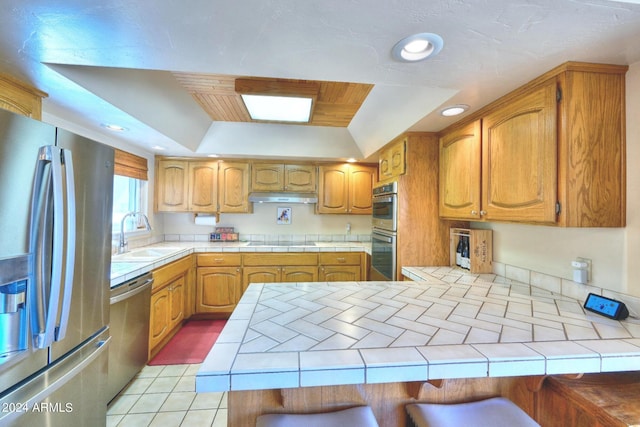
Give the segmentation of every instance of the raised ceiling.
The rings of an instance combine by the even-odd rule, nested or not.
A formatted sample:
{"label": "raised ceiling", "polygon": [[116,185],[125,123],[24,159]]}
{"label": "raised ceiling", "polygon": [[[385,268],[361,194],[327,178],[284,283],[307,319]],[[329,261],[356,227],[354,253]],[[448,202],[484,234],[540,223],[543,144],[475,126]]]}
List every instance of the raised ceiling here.
{"label": "raised ceiling", "polygon": [[[631,65],[640,61],[640,5],[637,0],[399,0],[395,1],[343,0],[306,1],[286,0],[190,0],[186,2],[146,0],[111,0],[94,3],[80,0],[4,0],[0,20],[0,70],[21,79],[48,93],[43,112],[44,120],[100,140],[141,151],[174,155],[203,156],[214,153],[227,156],[325,159],[366,158],[375,155],[376,150],[404,131],[438,131],[459,119],[440,117],[439,110],[448,104],[471,104],[468,114],[567,60]],[[347,82],[372,87],[346,127],[272,124],[215,120],[193,97],[176,76],[236,76],[326,82]],[[439,33],[445,42],[438,56],[415,64],[399,63],[390,56],[395,42],[409,35],[423,32]],[[129,129],[114,135],[100,125],[113,122]]]}
{"label": "raised ceiling", "polygon": [[318,94],[310,121],[302,125],[340,127],[347,127],[374,85],[343,82],[318,81],[264,78],[210,74],[173,73],[177,80],[193,97],[213,121],[236,122],[254,122],[249,115],[239,93],[236,90],[236,79],[249,79],[253,81],[278,84],[285,83],[295,86],[313,85],[318,87]]}

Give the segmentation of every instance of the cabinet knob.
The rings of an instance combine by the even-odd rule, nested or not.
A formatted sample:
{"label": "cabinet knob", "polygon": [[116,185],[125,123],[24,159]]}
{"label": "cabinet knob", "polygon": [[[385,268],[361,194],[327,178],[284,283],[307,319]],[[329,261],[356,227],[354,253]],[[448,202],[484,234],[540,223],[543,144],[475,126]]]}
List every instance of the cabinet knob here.
{"label": "cabinet knob", "polygon": [[476,216],[478,213],[478,211],[476,210],[471,210],[471,215],[472,215]]}
{"label": "cabinet knob", "polygon": [[483,210],[481,210],[480,213],[481,216],[483,216],[487,214],[487,211]]}

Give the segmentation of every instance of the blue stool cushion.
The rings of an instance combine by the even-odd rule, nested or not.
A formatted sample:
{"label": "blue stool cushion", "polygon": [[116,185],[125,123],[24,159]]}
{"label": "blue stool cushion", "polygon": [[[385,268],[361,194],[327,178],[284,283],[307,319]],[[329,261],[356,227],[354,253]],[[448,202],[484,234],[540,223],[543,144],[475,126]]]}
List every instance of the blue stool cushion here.
{"label": "blue stool cushion", "polygon": [[446,427],[450,426],[479,427],[496,427],[500,426],[521,427],[540,427],[537,423],[524,411],[508,399],[501,397],[497,397],[479,401],[456,404],[441,404],[419,403],[406,405],[406,409],[409,417],[415,427]]}
{"label": "blue stool cushion", "polygon": [[258,417],[256,427],[330,427],[334,426],[339,427],[378,427],[378,424],[370,407],[366,406],[362,406],[334,412],[313,414],[274,414],[262,415]]}

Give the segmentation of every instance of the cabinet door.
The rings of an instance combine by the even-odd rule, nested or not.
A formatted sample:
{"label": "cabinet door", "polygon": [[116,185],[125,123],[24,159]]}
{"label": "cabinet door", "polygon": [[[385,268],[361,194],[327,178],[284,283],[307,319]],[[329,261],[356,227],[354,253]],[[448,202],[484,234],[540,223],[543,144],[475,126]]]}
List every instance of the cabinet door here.
{"label": "cabinet door", "polygon": [[319,281],[358,281],[362,280],[361,275],[361,267],[359,266],[348,265],[342,266],[332,266],[321,266],[319,269]]}
{"label": "cabinet door", "polygon": [[279,267],[259,266],[253,267],[243,267],[243,293],[251,283],[273,283],[280,282],[281,275]]}
{"label": "cabinet door", "polygon": [[237,162],[220,162],[219,167],[218,184],[219,182],[218,192],[220,212],[225,213],[245,213],[249,212],[249,204],[248,200],[249,188],[249,164]]}
{"label": "cabinet door", "polygon": [[217,212],[217,192],[218,162],[202,161],[204,162],[189,162],[188,168],[189,172],[189,191],[188,206],[190,211],[197,212]]}
{"label": "cabinet door", "polygon": [[349,194],[349,165],[332,165],[328,166],[319,166],[319,181],[317,213],[348,213]]}
{"label": "cabinet door", "polygon": [[387,180],[392,178],[391,159],[392,155],[391,148],[387,148],[380,152],[379,159],[379,177],[381,181]]}
{"label": "cabinet door", "polygon": [[188,162],[180,160],[161,160],[157,162],[156,201],[156,210],[160,212],[183,212],[188,210],[188,187],[189,183],[188,176]]}
{"label": "cabinet door", "polygon": [[171,329],[178,324],[184,319],[184,299],[186,287],[185,284],[185,276],[180,276],[169,285],[170,305],[170,315],[169,324]]}
{"label": "cabinet door", "polygon": [[487,220],[509,220],[513,221],[554,223],[556,217],[557,185],[556,86],[555,79],[523,96],[483,118],[482,145],[482,202],[483,218]]}
{"label": "cabinet door", "polygon": [[400,141],[396,143],[391,146],[389,154],[390,168],[390,173],[392,177],[396,177],[401,175],[405,173],[405,167],[406,137]]}
{"label": "cabinet door", "polygon": [[317,266],[283,266],[281,269],[281,282],[318,282],[318,270]]}
{"label": "cabinet door", "polygon": [[284,165],[284,190],[294,192],[312,192],[316,190],[316,167],[312,165]]}
{"label": "cabinet door", "polygon": [[353,214],[372,214],[372,190],[377,177],[377,168],[369,166],[357,165],[350,165],[349,170],[349,202],[348,213]]}
{"label": "cabinet door", "polygon": [[170,298],[168,288],[164,288],[151,296],[150,324],[149,343],[149,348],[152,349],[159,344],[170,329]]}
{"label": "cabinet door", "polygon": [[251,175],[252,176],[251,187],[252,191],[281,191],[285,188],[284,179],[284,164],[262,163],[253,163]]}
{"label": "cabinet door", "polygon": [[481,163],[481,121],[477,120],[440,138],[439,175],[439,213],[441,217],[460,219],[480,219]]}
{"label": "cabinet door", "polygon": [[231,313],[239,300],[242,288],[242,275],[240,267],[202,267],[197,269],[196,298],[196,313]]}

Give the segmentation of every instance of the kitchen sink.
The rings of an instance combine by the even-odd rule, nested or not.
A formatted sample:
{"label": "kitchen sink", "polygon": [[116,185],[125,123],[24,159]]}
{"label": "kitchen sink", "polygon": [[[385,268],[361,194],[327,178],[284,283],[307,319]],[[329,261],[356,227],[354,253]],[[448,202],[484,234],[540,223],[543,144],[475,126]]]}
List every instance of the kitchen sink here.
{"label": "kitchen sink", "polygon": [[181,250],[183,248],[171,247],[162,247],[160,248],[145,248],[137,249],[121,254],[115,255],[111,258],[113,262],[129,261],[138,262],[153,260],[161,258],[172,254]]}

